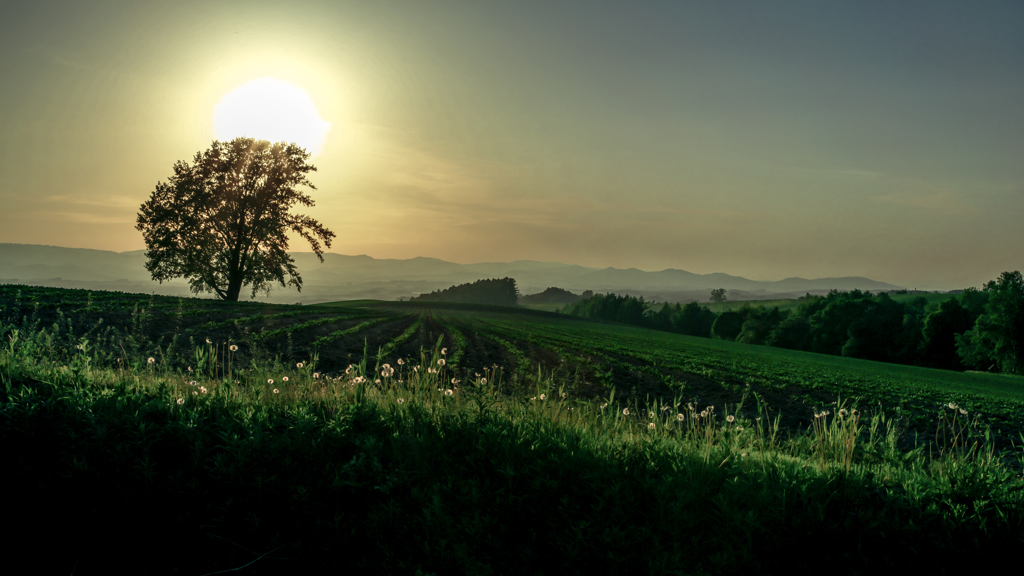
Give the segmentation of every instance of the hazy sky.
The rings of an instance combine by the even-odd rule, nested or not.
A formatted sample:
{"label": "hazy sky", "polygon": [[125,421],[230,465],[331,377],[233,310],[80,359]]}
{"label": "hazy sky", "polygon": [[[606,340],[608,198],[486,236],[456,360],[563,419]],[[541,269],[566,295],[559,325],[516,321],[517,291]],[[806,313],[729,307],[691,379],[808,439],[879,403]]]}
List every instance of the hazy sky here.
{"label": "hazy sky", "polygon": [[699,273],[722,272],[758,279],[860,275],[909,287],[947,289],[980,284],[1007,270],[1024,269],[1024,2],[537,1],[321,2],[4,1],[0,13],[0,241],[125,251],[145,248],[134,226],[137,210],[177,160],[189,160],[213,141],[213,109],[224,94],[250,80],[270,75],[306,89],[331,131],[315,163],[316,207],[305,210],[338,234],[331,252],[387,258],[434,257],[462,263],[524,259],[651,270],[677,268]]}

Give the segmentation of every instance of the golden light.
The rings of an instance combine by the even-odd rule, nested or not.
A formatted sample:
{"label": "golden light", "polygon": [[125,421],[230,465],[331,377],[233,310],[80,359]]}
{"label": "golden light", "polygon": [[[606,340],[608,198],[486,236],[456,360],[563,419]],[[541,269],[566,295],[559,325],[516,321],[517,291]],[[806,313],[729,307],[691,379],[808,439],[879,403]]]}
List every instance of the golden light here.
{"label": "golden light", "polygon": [[295,143],[315,157],[321,152],[331,125],[321,117],[311,97],[306,91],[291,83],[277,78],[265,77],[249,81],[225,94],[214,108],[213,127],[215,138],[222,141],[244,136],[276,142],[281,141]]}

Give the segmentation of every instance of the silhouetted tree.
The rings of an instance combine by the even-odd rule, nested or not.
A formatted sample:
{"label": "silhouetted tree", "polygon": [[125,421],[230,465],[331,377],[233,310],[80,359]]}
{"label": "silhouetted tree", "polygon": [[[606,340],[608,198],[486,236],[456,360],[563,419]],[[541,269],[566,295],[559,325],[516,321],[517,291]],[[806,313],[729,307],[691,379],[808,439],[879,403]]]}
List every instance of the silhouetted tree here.
{"label": "silhouetted tree", "polygon": [[484,279],[471,283],[454,286],[447,289],[419,295],[410,299],[416,301],[437,301],[467,303],[499,305],[506,306],[516,306],[519,294],[515,279],[510,278],[501,279]]}
{"label": "silhouetted tree", "polygon": [[294,205],[314,206],[313,200],[296,188],[303,185],[315,190],[305,175],[316,167],[306,163],[310,155],[295,144],[276,143],[248,138],[238,138],[226,143],[214,141],[210,149],[196,154],[192,165],[180,160],[173,167],[174,175],[165,183],[159,182],[149,200],[141,206],[136,228],[143,233],[147,249],[145,267],[158,282],[180,277],[188,278],[192,293],[213,292],[223,299],[237,302],[242,286],[252,286],[252,298],[260,291],[269,294],[272,283],[277,282],[283,287],[291,285],[301,290],[302,280],[288,252],[287,232],[293,232],[309,242],[321,263],[324,259],[320,241],[329,249],[335,234],[310,217],[288,213]]}
{"label": "silhouetted tree", "polygon": [[710,301],[712,302],[719,303],[723,302],[727,300],[726,295],[726,288],[719,288],[711,290]]}

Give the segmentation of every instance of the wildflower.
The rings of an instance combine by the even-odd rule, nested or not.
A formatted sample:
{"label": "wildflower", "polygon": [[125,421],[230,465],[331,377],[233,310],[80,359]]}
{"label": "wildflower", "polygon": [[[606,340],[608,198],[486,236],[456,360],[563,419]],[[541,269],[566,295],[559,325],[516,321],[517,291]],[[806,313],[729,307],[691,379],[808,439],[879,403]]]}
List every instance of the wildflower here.
{"label": "wildflower", "polygon": [[381,383],[380,379],[376,379],[375,382],[375,384],[379,384]]}
{"label": "wildflower", "polygon": [[397,362],[399,366],[404,364],[404,360],[400,358],[399,358]]}
{"label": "wildflower", "polygon": [[442,355],[446,355],[446,348],[442,348],[441,353]]}
{"label": "wildflower", "polygon": [[730,415],[726,417],[727,422],[732,423],[734,422],[735,418],[733,415]]}
{"label": "wildflower", "polygon": [[959,412],[963,415],[967,415],[967,411],[965,409],[961,408],[960,407]]}
{"label": "wildflower", "polygon": [[840,418],[844,418],[848,415],[848,411],[845,409],[841,409],[838,414],[838,415]]}
{"label": "wildflower", "polygon": [[204,387],[200,387],[199,389],[201,393],[205,394],[207,393],[207,389]]}
{"label": "wildflower", "polygon": [[452,389],[448,389],[445,391],[445,395],[447,396],[451,396],[453,395],[453,391]]}
{"label": "wildflower", "polygon": [[193,395],[198,395],[198,392],[197,391],[193,391]]}
{"label": "wildflower", "polygon": [[682,413],[678,413],[677,416],[677,421],[681,421],[680,422],[684,421],[684,416]]}
{"label": "wildflower", "polygon": [[656,426],[655,423],[651,422],[648,426],[648,429],[652,430],[655,429]]}
{"label": "wildflower", "polygon": [[486,384],[487,383],[487,379],[486,378],[482,378],[481,381],[482,384]]}
{"label": "wildflower", "polygon": [[192,372],[192,368],[190,365],[188,368],[189,373],[190,372]]}
{"label": "wildflower", "polygon": [[398,398],[397,401],[398,404],[402,404],[404,403],[404,399],[402,398]]}
{"label": "wildflower", "polygon": [[156,360],[152,357],[150,357],[147,359],[147,363],[149,364],[153,364],[155,361]]}
{"label": "wildflower", "polygon": [[190,381],[190,386],[195,386],[197,385],[196,381]]}
{"label": "wildflower", "polygon": [[627,408],[626,407],[623,411],[623,415],[629,415],[629,409]]}
{"label": "wildflower", "polygon": [[700,413],[701,418],[702,417],[706,417],[708,415],[708,411],[706,409]]}
{"label": "wildflower", "polygon": [[454,385],[460,382],[460,381],[454,378],[452,378],[451,383]]}
{"label": "wildflower", "polygon": [[304,366],[304,363],[302,362],[300,362],[296,364],[296,367],[300,369]]}
{"label": "wildflower", "polygon": [[654,419],[655,415],[655,413],[653,412],[649,412],[648,417],[649,415],[649,419]]}
{"label": "wildflower", "polygon": [[177,399],[177,404],[182,405],[184,402],[184,398],[181,398]]}
{"label": "wildflower", "polygon": [[206,340],[207,345],[208,344],[212,344],[211,340],[208,337]]}
{"label": "wildflower", "polygon": [[393,375],[394,371],[394,370],[390,365],[386,364],[384,364],[382,369],[381,371],[381,375],[385,377],[389,377]]}
{"label": "wildflower", "polygon": [[351,374],[353,366],[351,365],[349,365],[345,372],[345,374]]}
{"label": "wildflower", "polygon": [[567,394],[563,392],[561,395],[562,400],[563,399],[567,398]]}
{"label": "wildflower", "polygon": [[228,347],[231,352],[234,352],[238,350],[238,347],[235,345],[232,345]]}
{"label": "wildflower", "polygon": [[271,385],[275,382],[274,381],[273,379],[268,379],[267,383]]}
{"label": "wildflower", "polygon": [[546,394],[541,394],[540,397],[541,400],[545,400],[546,396]]}
{"label": "wildflower", "polygon": [[739,431],[743,431],[743,427],[736,427],[736,430]]}
{"label": "wildflower", "polygon": [[607,408],[608,404],[609,403],[604,403],[601,407],[601,409],[603,409]]}
{"label": "wildflower", "polygon": [[320,373],[316,372],[313,373],[313,378],[315,379],[319,379],[320,377]]}
{"label": "wildflower", "polygon": [[279,392],[279,390],[275,388],[274,390],[273,388],[273,393],[276,394],[280,393]]}
{"label": "wildflower", "polygon": [[286,376],[281,379],[285,382],[288,382],[289,380],[290,379]]}
{"label": "wildflower", "polygon": [[446,363],[445,359],[442,358],[437,361],[437,364],[441,366],[444,366]]}

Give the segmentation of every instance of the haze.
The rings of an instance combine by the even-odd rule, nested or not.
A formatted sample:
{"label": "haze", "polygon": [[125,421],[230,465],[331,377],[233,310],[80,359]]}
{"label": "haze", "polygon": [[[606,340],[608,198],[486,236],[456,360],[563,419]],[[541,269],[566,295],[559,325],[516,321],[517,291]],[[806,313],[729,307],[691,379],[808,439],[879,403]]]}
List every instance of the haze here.
{"label": "haze", "polygon": [[176,2],[172,3],[7,1],[0,12],[0,243],[42,244],[123,252],[145,248],[134,222],[139,206],[179,160],[189,160],[213,141],[213,108],[225,93],[255,78],[279,78],[306,90],[331,129],[313,173],[315,208],[304,210],[338,234],[331,252],[403,259],[424,256],[462,263],[532,260],[605,267],[722,272],[761,280],[857,276],[925,290],[979,286],[1005,270],[1021,269],[1024,235],[1024,3],[860,2],[501,2]]}

